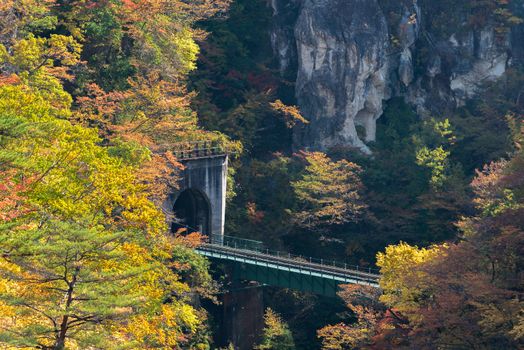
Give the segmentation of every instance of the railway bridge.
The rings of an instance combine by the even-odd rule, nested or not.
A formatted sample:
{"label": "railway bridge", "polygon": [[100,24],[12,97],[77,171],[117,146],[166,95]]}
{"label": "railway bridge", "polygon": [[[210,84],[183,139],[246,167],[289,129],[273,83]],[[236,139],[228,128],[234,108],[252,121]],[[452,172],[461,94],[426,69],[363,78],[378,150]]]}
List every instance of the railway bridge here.
{"label": "railway bridge", "polygon": [[[225,336],[216,342],[225,346],[231,342],[239,350],[250,349],[258,342],[263,326],[263,317],[264,307],[262,286],[282,287],[329,297],[335,297],[341,284],[356,284],[378,288],[379,273],[371,268],[364,268],[330,260],[295,255],[285,252],[273,251],[261,242],[239,237],[232,237],[224,234],[224,227],[226,204],[227,178],[228,160],[230,152],[221,145],[209,142],[197,142],[183,145],[175,153],[176,157],[184,166],[179,182],[179,191],[169,196],[164,204],[164,211],[172,214],[172,231],[176,232],[180,229],[202,232],[208,240],[196,249],[198,253],[226,267],[227,275],[231,289],[222,296],[222,309],[214,315],[220,320],[223,328],[219,333]],[[254,289],[250,281],[256,282]]]}
{"label": "railway bridge", "polygon": [[184,166],[180,180],[180,191],[171,195],[165,203],[165,211],[172,211],[173,215],[172,229],[175,233],[180,227],[200,232],[208,236],[208,241],[197,249],[198,253],[214,260],[219,260],[234,264],[234,278],[259,282],[260,284],[294,289],[329,296],[336,296],[339,284],[356,284],[377,287],[379,276],[376,270],[316,258],[293,255],[289,253],[273,251],[263,246],[262,242],[254,241],[246,238],[232,237],[224,235],[224,226],[226,205],[227,173],[229,152],[221,144],[209,142],[195,142],[183,145],[174,155]]}

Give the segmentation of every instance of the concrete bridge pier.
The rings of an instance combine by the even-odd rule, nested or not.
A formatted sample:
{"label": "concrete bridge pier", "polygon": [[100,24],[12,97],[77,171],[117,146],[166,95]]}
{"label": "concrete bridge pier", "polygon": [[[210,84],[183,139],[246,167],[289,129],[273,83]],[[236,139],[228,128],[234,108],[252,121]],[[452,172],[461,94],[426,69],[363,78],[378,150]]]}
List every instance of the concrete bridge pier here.
{"label": "concrete bridge pier", "polygon": [[227,344],[231,343],[238,350],[251,350],[261,341],[264,325],[264,313],[263,290],[260,286],[246,283],[236,289],[234,289],[223,295],[223,310],[224,330],[227,337]]}
{"label": "concrete bridge pier", "polygon": [[223,347],[232,344],[236,350],[251,350],[261,342],[264,325],[264,301],[263,286],[256,282],[252,282],[242,279],[238,265],[234,264],[229,264],[225,266],[227,279],[229,280],[228,292],[222,295],[222,321]]}

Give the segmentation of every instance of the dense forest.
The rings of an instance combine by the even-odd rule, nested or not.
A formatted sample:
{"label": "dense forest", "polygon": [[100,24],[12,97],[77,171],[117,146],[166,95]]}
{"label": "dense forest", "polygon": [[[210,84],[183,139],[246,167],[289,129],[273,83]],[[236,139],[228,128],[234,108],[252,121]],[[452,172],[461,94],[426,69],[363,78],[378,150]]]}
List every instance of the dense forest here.
{"label": "dense forest", "polygon": [[[165,198],[179,190],[179,177],[184,167],[174,150],[199,140],[230,150],[225,234],[255,240],[274,250],[338,261],[380,271],[380,288],[344,284],[337,299],[264,285],[264,316],[254,349],[518,349],[524,347],[524,23],[524,3],[519,0],[371,0],[364,6],[361,0],[2,0],[0,6],[0,346],[8,349],[235,349],[237,345],[224,339],[220,308],[227,285],[228,265],[211,262],[194,250],[206,240],[204,233],[171,230],[172,215],[163,208]],[[355,45],[341,60],[356,52],[361,69],[375,70],[366,76],[361,90],[353,90],[363,73],[352,66],[342,83],[333,78],[341,68],[334,48],[322,77],[304,57],[348,39]],[[347,29],[343,18],[317,19],[325,3],[355,14],[354,5],[382,13],[374,37],[385,34],[386,39],[365,38],[371,31],[355,31],[359,17]],[[339,111],[356,105],[359,92],[365,100],[350,126],[356,131],[338,135]],[[488,55],[503,58],[504,72],[493,68],[484,79],[476,79]],[[335,95],[332,109],[330,89],[345,90],[352,91],[353,100]],[[300,24],[308,22],[314,29],[313,40]],[[471,38],[472,54],[461,38]],[[373,126],[363,118],[374,112]],[[293,48],[277,49],[287,40]]]}

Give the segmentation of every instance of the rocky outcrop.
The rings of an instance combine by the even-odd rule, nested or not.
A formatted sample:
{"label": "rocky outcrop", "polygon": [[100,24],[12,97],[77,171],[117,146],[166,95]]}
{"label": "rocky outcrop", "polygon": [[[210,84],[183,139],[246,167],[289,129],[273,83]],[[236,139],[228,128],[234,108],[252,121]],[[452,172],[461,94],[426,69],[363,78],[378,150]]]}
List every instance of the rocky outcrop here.
{"label": "rocky outcrop", "polygon": [[509,44],[499,45],[495,45],[495,30],[491,27],[486,27],[478,33],[470,32],[465,36],[459,39],[457,35],[453,35],[448,39],[449,43],[455,51],[459,53],[459,62],[453,71],[450,80],[450,88],[454,95],[458,104],[462,104],[466,100],[475,95],[483,82],[495,80],[504,74],[508,65],[508,56],[506,48]]}
{"label": "rocky outcrop", "polygon": [[493,27],[487,27],[477,32],[472,30],[453,34],[446,38],[436,38],[430,33],[426,33],[426,37],[421,45],[425,44],[425,49],[431,52],[430,56],[424,63],[424,73],[417,76],[404,92],[397,91],[395,95],[404,96],[406,101],[414,106],[420,116],[424,117],[441,114],[462,105],[469,99],[477,95],[482,86],[486,83],[500,78],[511,64],[508,52],[510,47],[509,41],[501,41],[495,38],[495,31]]}
{"label": "rocky outcrop", "polygon": [[[514,28],[506,41],[496,36],[494,27],[488,23],[480,30],[467,29],[466,24],[458,25],[454,33],[435,32],[424,27],[424,13],[429,16],[429,12],[420,7],[416,0],[380,1],[388,4],[387,14],[395,14],[386,18],[377,0],[271,0],[274,16],[272,43],[282,73],[291,76],[290,69],[296,74],[296,98],[303,115],[311,122],[294,130],[295,147],[323,150],[339,145],[356,147],[366,153],[370,153],[367,143],[375,140],[376,121],[382,114],[384,101],[393,96],[401,96],[416,109],[421,117],[444,112],[461,105],[478,92],[483,83],[499,78],[516,59],[522,61],[524,54],[523,26]],[[357,133],[358,126],[362,126],[362,132]]]}
{"label": "rocky outcrop", "polygon": [[365,128],[365,140],[370,141],[374,140],[376,119],[382,114],[382,101],[386,96],[387,58],[388,32],[385,18],[375,0],[306,0],[303,4],[295,27],[298,61],[298,72],[296,86],[296,94],[299,106],[310,122],[307,126],[295,131],[295,144],[322,150],[340,144],[347,144],[355,146],[366,152],[370,151],[357,133],[356,124]]}

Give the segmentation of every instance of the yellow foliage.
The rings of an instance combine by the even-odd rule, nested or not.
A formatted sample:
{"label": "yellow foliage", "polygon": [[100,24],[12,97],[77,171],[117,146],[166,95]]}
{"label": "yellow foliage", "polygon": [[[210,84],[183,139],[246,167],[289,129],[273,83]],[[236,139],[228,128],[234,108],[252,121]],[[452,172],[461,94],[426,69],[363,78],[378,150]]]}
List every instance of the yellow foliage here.
{"label": "yellow foliage", "polygon": [[447,245],[436,246],[432,246],[428,248],[419,248],[402,242],[397,245],[391,245],[387,247],[384,253],[381,252],[377,254],[377,264],[380,268],[381,278],[379,282],[384,294],[379,298],[383,303],[400,311],[400,312],[416,310],[418,306],[417,299],[428,287],[426,283],[427,274],[419,268],[426,263],[446,253]]}
{"label": "yellow foliage", "polygon": [[[177,246],[167,238],[165,219],[161,212],[148,198],[147,188],[136,177],[136,167],[125,163],[120,157],[110,155],[107,149],[100,146],[100,139],[96,130],[73,124],[62,118],[71,114],[66,105],[54,105],[44,91],[27,85],[0,85],[0,127],[9,126],[1,131],[12,137],[1,140],[0,159],[15,171],[18,178],[30,177],[35,179],[23,194],[23,201],[31,207],[32,211],[18,217],[8,226],[0,226],[0,235],[6,255],[0,258],[0,331],[13,330],[14,334],[26,334],[19,343],[31,346],[54,345],[55,325],[65,325],[75,330],[75,340],[67,339],[68,349],[81,348],[86,344],[93,344],[92,335],[101,335],[100,347],[110,349],[117,345],[108,345],[113,336],[110,324],[127,324],[128,319],[146,320],[157,333],[152,344],[149,337],[136,336],[137,349],[162,346],[167,349],[186,343],[200,323],[196,310],[187,304],[185,294],[190,291],[189,286],[182,282],[167,261]],[[173,304],[162,304],[168,297],[174,299]],[[70,307],[74,309],[75,316],[68,316]]]}
{"label": "yellow foliage", "polygon": [[181,348],[187,341],[186,335],[188,327],[190,332],[195,332],[197,328],[201,323],[195,309],[188,304],[176,303],[166,304],[162,305],[157,313],[152,315],[139,315],[130,319],[128,325],[120,330],[121,333],[124,337],[133,339],[136,345],[132,349],[155,349],[170,350],[174,348]]}
{"label": "yellow foliage", "polygon": [[367,208],[360,195],[363,186],[359,176],[362,170],[357,164],[344,160],[335,162],[321,152],[304,152],[303,155],[307,163],[304,173],[301,179],[292,183],[295,193],[305,209],[295,215],[299,224],[306,227],[314,228],[321,225],[341,224],[353,221],[358,221]]}
{"label": "yellow foliage", "polygon": [[[176,269],[192,272],[202,285],[209,284],[206,262],[170,235],[162,212],[151,199],[151,188],[158,183],[158,178],[169,179],[178,165],[172,154],[173,136],[198,135],[203,138],[209,136],[197,128],[195,115],[189,108],[190,95],[179,80],[180,76],[194,69],[198,48],[194,40],[196,33],[191,28],[193,16],[181,15],[180,11],[213,11],[214,2],[206,0],[199,5],[155,0],[111,2],[100,4],[109,10],[120,9],[114,19],[123,21],[126,33],[136,42],[131,60],[138,72],[129,82],[129,91],[110,94],[94,87],[96,98],[87,100],[90,116],[71,110],[73,99],[63,87],[64,80],[74,80],[73,72],[87,63],[80,61],[82,46],[77,40],[85,37],[82,28],[73,28],[67,19],[76,12],[64,13],[62,27],[56,31],[55,0],[7,0],[0,3],[0,181],[9,180],[9,186],[25,185],[0,197],[0,225],[0,345],[6,348],[109,349],[170,349],[187,347],[203,325],[204,317],[188,303],[191,288],[180,279]],[[164,165],[161,171],[139,180],[144,167],[155,168],[160,162]],[[72,9],[85,8],[87,2],[81,1]],[[69,29],[72,35],[55,34]],[[92,128],[94,120],[103,130]],[[179,253],[181,261],[174,259],[175,253]],[[116,133],[116,138],[101,138]],[[76,121],[87,122],[79,126]]]}

